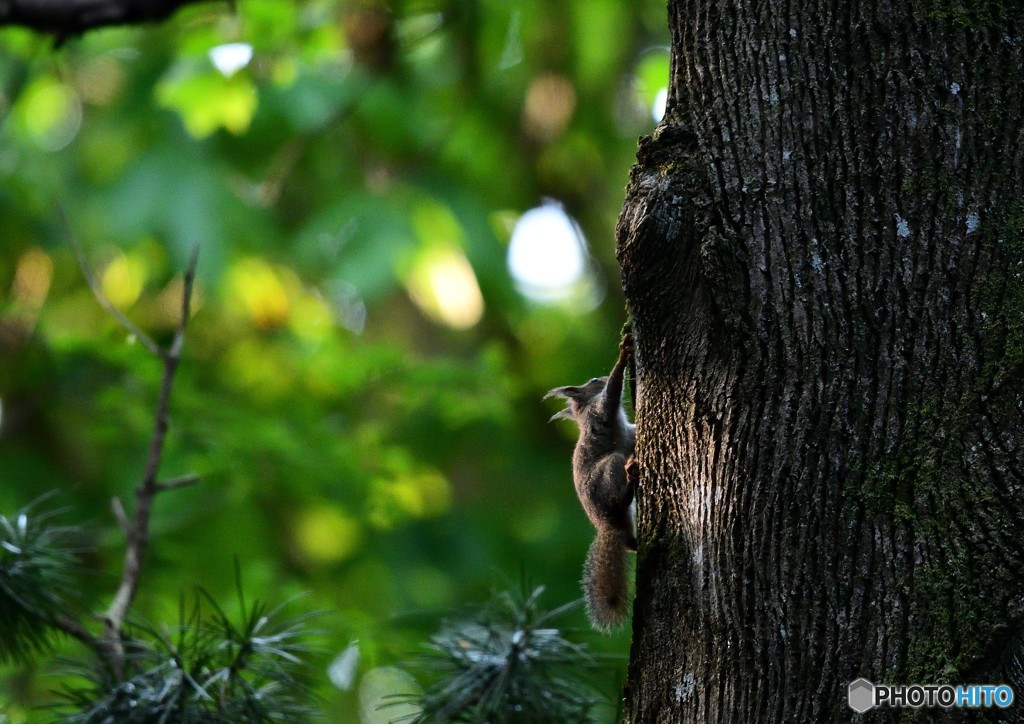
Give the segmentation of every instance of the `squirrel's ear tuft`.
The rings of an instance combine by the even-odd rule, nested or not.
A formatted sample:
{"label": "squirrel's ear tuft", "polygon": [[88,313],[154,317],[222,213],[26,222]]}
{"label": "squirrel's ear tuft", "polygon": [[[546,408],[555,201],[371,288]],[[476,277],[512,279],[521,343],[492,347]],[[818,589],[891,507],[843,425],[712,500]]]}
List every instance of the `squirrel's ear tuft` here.
{"label": "squirrel's ear tuft", "polygon": [[571,407],[566,407],[553,415],[548,421],[551,422],[560,419],[575,420]]}
{"label": "squirrel's ear tuft", "polygon": [[581,388],[574,386],[566,386],[555,388],[546,393],[542,399],[547,399],[551,397],[558,397],[568,399],[577,397],[582,392]]}

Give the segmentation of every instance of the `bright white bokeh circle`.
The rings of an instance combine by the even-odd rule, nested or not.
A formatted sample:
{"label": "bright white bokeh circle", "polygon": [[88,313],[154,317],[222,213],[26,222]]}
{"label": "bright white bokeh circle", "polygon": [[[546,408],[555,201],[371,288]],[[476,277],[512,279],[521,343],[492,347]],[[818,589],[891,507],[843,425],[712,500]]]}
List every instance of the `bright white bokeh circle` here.
{"label": "bright white bokeh circle", "polygon": [[652,105],[652,118],[656,123],[661,121],[664,117],[667,105],[668,89],[666,88],[661,88],[656,95]]}
{"label": "bright white bokeh circle", "polygon": [[230,77],[249,64],[253,56],[253,48],[250,44],[242,42],[233,42],[219,45],[210,49],[209,54],[210,60],[220,73],[226,77]]}
{"label": "bright white bokeh circle", "polygon": [[587,253],[584,238],[577,224],[557,202],[547,202],[524,213],[517,221],[512,231],[507,258],[508,268],[520,291],[529,298],[541,302],[557,302],[571,297],[587,272]]}

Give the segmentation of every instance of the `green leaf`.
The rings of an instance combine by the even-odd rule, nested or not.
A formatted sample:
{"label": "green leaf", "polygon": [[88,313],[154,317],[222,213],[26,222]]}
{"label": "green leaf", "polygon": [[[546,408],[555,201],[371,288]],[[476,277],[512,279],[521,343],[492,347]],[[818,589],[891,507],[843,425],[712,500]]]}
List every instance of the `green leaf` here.
{"label": "green leaf", "polygon": [[211,69],[193,73],[186,70],[174,71],[157,86],[156,93],[160,105],[176,111],[180,116],[188,132],[197,139],[205,138],[222,128],[236,135],[244,134],[248,130],[257,106],[258,98],[255,86],[246,73],[242,72],[226,77]]}

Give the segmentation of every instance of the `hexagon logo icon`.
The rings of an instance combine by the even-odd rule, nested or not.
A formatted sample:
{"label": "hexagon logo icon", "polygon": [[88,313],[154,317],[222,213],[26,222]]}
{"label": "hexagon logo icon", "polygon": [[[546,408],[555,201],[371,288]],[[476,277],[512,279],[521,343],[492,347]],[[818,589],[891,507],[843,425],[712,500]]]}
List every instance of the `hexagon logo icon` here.
{"label": "hexagon logo icon", "polygon": [[873,683],[863,678],[858,678],[849,684],[848,689],[848,704],[851,709],[858,713],[863,713],[874,707],[874,687]]}

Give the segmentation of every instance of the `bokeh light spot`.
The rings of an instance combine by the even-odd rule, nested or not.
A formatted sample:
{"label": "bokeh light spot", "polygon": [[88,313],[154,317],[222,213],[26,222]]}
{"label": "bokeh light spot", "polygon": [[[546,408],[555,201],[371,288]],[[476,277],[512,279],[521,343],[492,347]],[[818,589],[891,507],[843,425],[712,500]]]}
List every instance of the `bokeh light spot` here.
{"label": "bokeh light spot", "polygon": [[419,255],[406,281],[408,292],[414,303],[431,318],[455,329],[468,329],[479,323],[484,311],[484,301],[474,271],[462,251],[453,247],[437,247],[423,251]]}
{"label": "bokeh light spot", "polygon": [[19,119],[30,137],[42,150],[57,151],[67,146],[78,133],[82,122],[82,111],[81,102],[76,92],[69,86],[57,80],[44,75],[32,81],[25,90],[19,103]]}
{"label": "bokeh light spot", "polygon": [[209,50],[209,56],[212,63],[222,75],[229,78],[249,64],[253,55],[253,47],[247,43],[236,42],[218,45]]}
{"label": "bokeh light spot", "polygon": [[14,300],[33,309],[41,307],[48,293],[52,279],[53,271],[53,263],[48,254],[39,248],[31,248],[22,254],[17,263],[15,274],[11,289],[11,295]]}
{"label": "bokeh light spot", "polygon": [[646,126],[652,118],[655,123],[659,123],[665,115],[668,97],[668,84],[670,76],[670,56],[667,47],[652,47],[642,53],[632,77],[633,98],[637,111],[641,114]]}
{"label": "bokeh light spot", "polygon": [[362,532],[356,519],[348,515],[339,507],[326,504],[312,507],[300,512],[294,527],[295,542],[303,558],[314,564],[324,565],[337,563],[351,556],[358,548],[362,539]]}
{"label": "bokeh light spot", "polygon": [[520,292],[529,299],[544,303],[557,303],[573,297],[580,283],[586,281],[588,260],[585,240],[578,226],[559,203],[549,202],[526,212],[520,217],[512,231],[507,258],[508,268]]}
{"label": "bokeh light spot", "polygon": [[660,122],[664,117],[667,105],[668,92],[668,88],[661,88],[657,93],[652,104],[652,117],[655,122]]}
{"label": "bokeh light spot", "polygon": [[576,92],[571,82],[563,76],[554,74],[545,74],[535,79],[530,85],[526,93],[523,115],[524,130],[531,136],[539,140],[546,141],[557,137],[567,128],[576,107]]}
{"label": "bokeh light spot", "polygon": [[437,470],[423,469],[412,472],[404,473],[390,479],[379,478],[372,483],[368,504],[368,516],[371,523],[382,529],[389,529],[402,519],[432,517],[447,511],[451,503],[451,488],[447,479]]}
{"label": "bokeh light spot", "polygon": [[290,309],[289,300],[282,282],[273,268],[261,259],[252,256],[239,262],[229,270],[227,277],[227,287],[230,298],[236,300],[256,325],[263,328],[275,328],[281,326],[287,320]]}
{"label": "bokeh light spot", "polygon": [[409,674],[396,667],[379,667],[366,672],[359,685],[360,724],[390,724],[397,721],[413,720],[420,712],[421,708],[403,699],[411,695],[419,694],[421,690],[415,679]]}
{"label": "bokeh light spot", "polygon": [[141,294],[146,280],[147,270],[144,261],[139,257],[134,256],[130,257],[119,252],[106,266],[100,276],[100,286],[107,299],[117,307],[128,307],[135,303]]}
{"label": "bokeh light spot", "polygon": [[304,292],[294,300],[293,311],[289,321],[289,326],[296,336],[309,342],[319,342],[334,328],[334,321],[331,308],[323,299],[314,293]]}

